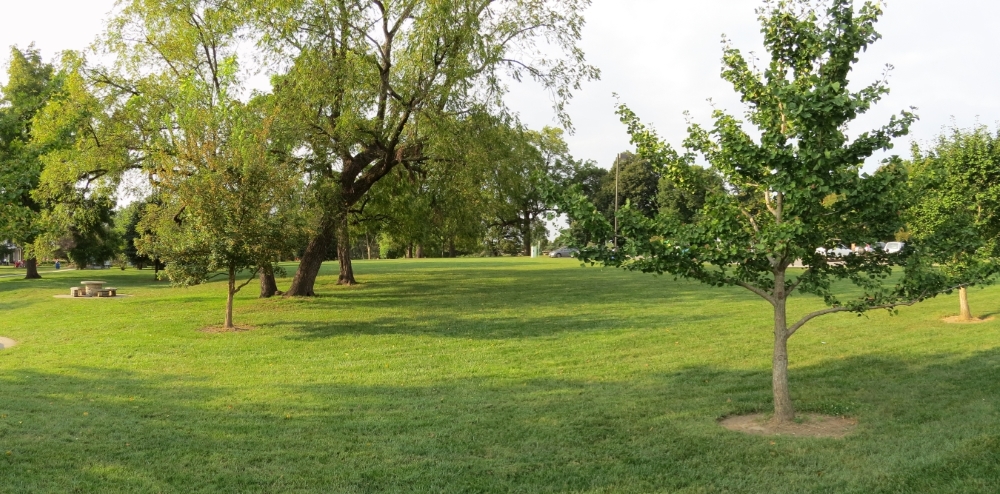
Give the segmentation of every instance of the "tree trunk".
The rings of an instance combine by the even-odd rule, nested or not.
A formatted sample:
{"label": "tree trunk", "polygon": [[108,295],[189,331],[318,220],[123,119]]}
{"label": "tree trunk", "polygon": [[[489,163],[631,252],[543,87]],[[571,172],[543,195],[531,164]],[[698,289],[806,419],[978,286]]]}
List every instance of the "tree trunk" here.
{"label": "tree trunk", "polygon": [[25,260],[26,274],[25,279],[41,279],[40,275],[37,268],[37,258],[33,258]]}
{"label": "tree trunk", "polygon": [[334,237],[334,222],[325,222],[326,224],[321,232],[311,240],[301,258],[300,263],[289,289],[285,294],[285,297],[308,297],[315,296],[314,288],[315,282]]}
{"label": "tree trunk", "polygon": [[228,287],[228,293],[224,329],[234,329],[233,320],[233,304],[236,288],[235,269],[230,268],[229,272]]}
{"label": "tree trunk", "polygon": [[531,218],[530,213],[526,212],[524,222],[522,227],[523,247],[523,255],[530,257],[531,255],[532,238],[531,231]]}
{"label": "tree trunk", "polygon": [[456,250],[454,238],[452,237],[449,241],[448,245],[449,253],[449,257],[454,258],[458,257],[457,256],[457,252]]}
{"label": "tree trunk", "polygon": [[415,258],[420,259],[424,258],[424,255],[423,248],[422,244],[417,244],[416,247]]}
{"label": "tree trunk", "polygon": [[408,244],[406,247],[404,255],[405,260],[406,259],[410,259],[412,258],[412,254],[413,248],[412,244]]}
{"label": "tree trunk", "polygon": [[340,267],[340,272],[337,285],[345,285],[349,286],[357,284],[354,277],[350,251],[351,247],[351,242],[349,228],[349,218],[347,213],[344,213],[341,218],[338,218],[337,233],[337,238],[338,260]]}
{"label": "tree trunk", "polygon": [[974,320],[969,306],[967,292],[967,287],[961,287],[959,290],[960,312],[960,319],[966,321]]}
{"label": "tree trunk", "polygon": [[773,422],[778,423],[785,423],[793,420],[795,414],[789,390],[788,377],[788,357],[787,344],[789,337],[786,316],[786,295],[784,291],[785,281],[785,273],[781,271],[775,273],[774,308],[774,345],[772,365],[772,386],[774,411]]}
{"label": "tree trunk", "polygon": [[260,298],[270,298],[277,294],[277,287],[272,266],[265,266],[260,268],[259,272],[260,278]]}

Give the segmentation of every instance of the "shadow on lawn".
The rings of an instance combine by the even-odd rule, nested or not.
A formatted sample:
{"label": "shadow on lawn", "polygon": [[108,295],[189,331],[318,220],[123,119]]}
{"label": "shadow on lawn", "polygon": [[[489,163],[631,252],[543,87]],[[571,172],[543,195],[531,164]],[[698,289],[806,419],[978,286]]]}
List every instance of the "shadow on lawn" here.
{"label": "shadow on lawn", "polygon": [[67,375],[18,370],[0,377],[0,442],[11,455],[0,458],[5,487],[14,491],[369,492],[638,492],[687,490],[701,492],[994,492],[1000,485],[1000,423],[995,419],[1000,399],[1000,351],[987,351],[962,360],[943,355],[919,362],[867,356],[792,371],[793,395],[802,410],[852,414],[862,421],[858,432],[844,440],[776,439],[746,436],[721,429],[714,420],[722,415],[769,409],[768,373],[697,367],[673,373],[640,375],[628,381],[608,382],[548,378],[506,383],[491,379],[459,378],[428,386],[305,384],[295,371],[241,377],[245,387],[226,387],[180,375],[147,376],[118,371],[75,369]]}
{"label": "shadow on lawn", "polygon": [[626,327],[661,328],[725,318],[721,315],[676,315],[666,319],[630,315],[627,326],[623,324],[619,316],[606,314],[573,312],[573,308],[567,308],[559,314],[548,316],[467,316],[447,311],[424,313],[417,319],[407,314],[402,314],[397,317],[381,317],[367,320],[351,321],[308,322],[291,320],[268,322],[267,326],[295,331],[290,339],[321,339],[349,335],[429,335],[473,339],[501,339],[546,337],[561,333],[618,330]]}
{"label": "shadow on lawn", "polygon": [[[613,311],[626,304],[629,308],[628,327],[658,328],[726,318],[720,312],[705,311],[706,293],[714,304],[743,303],[756,297],[737,288],[708,291],[696,283],[676,282],[641,274],[607,270],[565,270],[537,277],[533,272],[501,267],[491,269],[453,269],[415,270],[387,277],[375,277],[375,281],[352,287],[331,287],[318,298],[274,301],[269,308],[278,313],[295,309],[295,319],[282,319],[262,324],[298,331],[302,338],[326,338],[349,334],[433,334],[455,337],[488,339],[544,336],[570,331],[622,329],[621,314]],[[335,308],[344,317],[330,318],[330,308]]]}

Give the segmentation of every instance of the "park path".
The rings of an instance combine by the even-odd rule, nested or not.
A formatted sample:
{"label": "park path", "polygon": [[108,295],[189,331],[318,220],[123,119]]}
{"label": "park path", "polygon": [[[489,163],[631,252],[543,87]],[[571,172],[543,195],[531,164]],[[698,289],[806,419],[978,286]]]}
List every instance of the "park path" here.
{"label": "park path", "polygon": [[[75,268],[68,268],[64,269],[57,270],[45,271],[40,271],[39,274],[42,275],[59,273],[71,271],[75,271]],[[22,273],[10,274],[6,274],[0,275],[0,279],[7,278],[16,278],[18,277],[23,278],[26,273],[20,272]]]}

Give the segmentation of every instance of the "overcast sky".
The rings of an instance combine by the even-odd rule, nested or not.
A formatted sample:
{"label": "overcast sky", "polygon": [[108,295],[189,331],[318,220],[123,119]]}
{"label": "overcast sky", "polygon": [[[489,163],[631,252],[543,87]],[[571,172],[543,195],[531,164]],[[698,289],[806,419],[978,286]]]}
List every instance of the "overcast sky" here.
{"label": "overcast sky", "polygon": [[[741,113],[741,107],[731,88],[719,78],[722,34],[728,35],[739,49],[761,52],[755,9],[761,3],[756,0],[595,0],[587,14],[588,24],[582,41],[590,62],[603,70],[602,81],[588,83],[569,108],[577,132],[568,138],[574,157],[595,160],[608,168],[617,152],[630,149],[627,135],[614,114],[614,92],[674,145],[683,140],[685,109],[699,122],[709,124],[710,97],[718,107]],[[851,80],[856,88],[878,79],[886,63],[896,66],[890,77],[891,94],[852,130],[876,127],[894,113],[914,105],[921,119],[910,137],[899,142],[894,152],[908,156],[909,140],[927,142],[953,121],[964,128],[978,122],[994,127],[1000,116],[1000,64],[997,59],[1000,43],[993,28],[1000,15],[1000,2],[981,0],[892,0],[884,2],[886,14],[878,27],[884,38],[864,55]],[[105,19],[115,0],[36,0],[20,2],[5,0],[0,18],[0,47],[35,42],[47,58],[64,49],[82,49],[101,31]],[[529,125],[536,128],[554,124],[547,95],[529,83],[513,89],[509,102]]]}

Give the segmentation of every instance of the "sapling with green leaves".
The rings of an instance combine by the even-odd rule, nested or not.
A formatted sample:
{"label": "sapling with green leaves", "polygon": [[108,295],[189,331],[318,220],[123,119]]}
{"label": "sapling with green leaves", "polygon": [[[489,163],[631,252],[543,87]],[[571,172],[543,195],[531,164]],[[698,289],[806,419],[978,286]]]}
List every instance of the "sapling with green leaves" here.
{"label": "sapling with green leaves", "polygon": [[[177,284],[197,284],[219,275],[228,277],[228,291],[225,328],[232,329],[233,296],[255,278],[262,267],[273,267],[299,232],[301,175],[296,167],[276,156],[288,154],[276,129],[275,109],[263,96],[246,94],[237,55],[242,16],[233,3],[219,0],[177,0],[161,1],[129,0],[122,3],[100,44],[116,57],[111,68],[91,67],[86,70],[90,93],[102,102],[101,111],[81,120],[89,131],[76,133],[79,138],[67,160],[52,160],[53,172],[59,163],[65,173],[53,173],[51,188],[67,185],[57,177],[68,177],[71,187],[82,181],[118,185],[129,171],[142,172],[153,200],[147,204],[137,228],[142,237],[134,242],[139,253],[165,263],[168,276]],[[248,271],[248,280],[242,284],[236,277]],[[68,101],[85,101],[71,92]]]}
{"label": "sapling with green leaves", "polygon": [[[833,0],[822,3],[798,0],[766,2],[758,11],[765,46],[771,58],[762,70],[726,41],[722,77],[732,85],[747,107],[743,121],[721,109],[713,112],[714,126],[691,125],[682,152],[677,152],[623,104],[617,110],[639,154],[679,187],[707,191],[704,205],[689,220],[672,213],[649,218],[630,205],[619,211],[619,231],[580,194],[557,193],[562,210],[601,241],[584,247],[579,256],[585,261],[650,273],[669,274],[720,287],[742,286],[773,306],[773,420],[778,423],[792,421],[795,414],[788,383],[788,340],[808,322],[826,314],[866,311],[915,303],[942,290],[945,279],[920,264],[894,279],[894,267],[914,256],[888,255],[880,250],[828,260],[822,249],[841,244],[862,246],[889,238],[903,227],[900,205],[905,196],[905,171],[899,166],[886,166],[871,174],[862,174],[863,163],[877,151],[891,149],[893,139],[905,135],[916,118],[910,110],[893,117],[882,127],[850,137],[846,128],[890,91],[884,79],[852,91],[849,76],[859,54],[880,38],[874,27],[883,11],[878,3],[866,2],[856,10],[851,0]],[[786,307],[789,296],[798,291],[821,296],[829,307],[789,319]],[[700,156],[723,185],[705,187],[706,176],[694,161]],[[837,280],[848,280],[857,287],[842,293]],[[799,260],[804,268],[791,268]]]}

